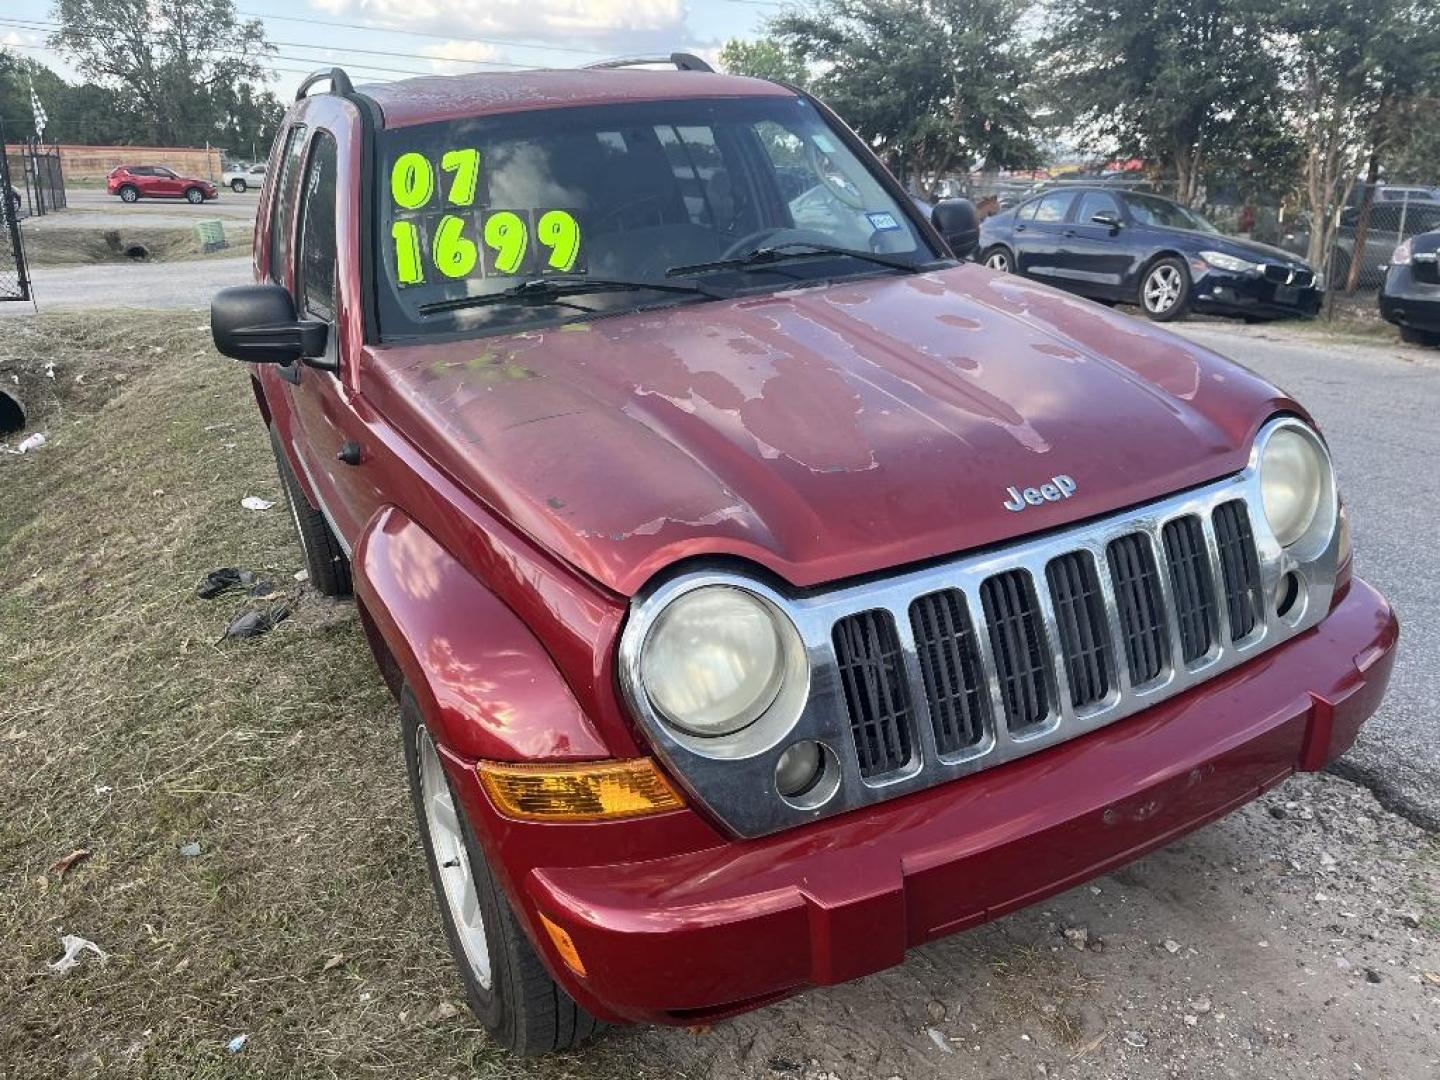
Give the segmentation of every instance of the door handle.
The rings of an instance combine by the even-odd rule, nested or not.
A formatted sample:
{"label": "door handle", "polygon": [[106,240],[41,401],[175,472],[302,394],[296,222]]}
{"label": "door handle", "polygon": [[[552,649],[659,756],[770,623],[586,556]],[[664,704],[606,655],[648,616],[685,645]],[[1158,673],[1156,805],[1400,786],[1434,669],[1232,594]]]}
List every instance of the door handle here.
{"label": "door handle", "polygon": [[1076,235],[1076,231],[1073,229],[1064,229],[1061,234],[1062,238],[1072,237]]}

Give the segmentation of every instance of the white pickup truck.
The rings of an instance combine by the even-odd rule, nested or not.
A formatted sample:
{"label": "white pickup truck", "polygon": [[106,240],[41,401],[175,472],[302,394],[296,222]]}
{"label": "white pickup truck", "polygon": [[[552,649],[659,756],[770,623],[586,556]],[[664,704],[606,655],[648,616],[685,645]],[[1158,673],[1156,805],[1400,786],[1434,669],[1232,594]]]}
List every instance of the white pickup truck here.
{"label": "white pickup truck", "polygon": [[264,184],[266,169],[265,162],[252,165],[241,165],[226,171],[222,175],[222,183],[236,193],[242,193],[251,188],[260,189]]}

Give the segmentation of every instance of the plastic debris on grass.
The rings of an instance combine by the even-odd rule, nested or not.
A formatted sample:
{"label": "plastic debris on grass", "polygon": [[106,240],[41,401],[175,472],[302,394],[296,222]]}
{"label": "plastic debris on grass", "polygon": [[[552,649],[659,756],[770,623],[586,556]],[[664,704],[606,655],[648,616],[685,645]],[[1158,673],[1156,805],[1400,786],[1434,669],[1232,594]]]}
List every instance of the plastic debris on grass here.
{"label": "plastic debris on grass", "polygon": [[231,1038],[227,1044],[227,1050],[233,1054],[238,1053],[244,1049],[249,1037],[248,1033],[242,1033]]}
{"label": "plastic debris on grass", "polygon": [[28,453],[44,445],[47,440],[45,434],[37,432],[27,437],[12,448],[7,444],[0,444],[0,448],[9,454],[16,455]]}
{"label": "plastic debris on grass", "polygon": [[250,585],[256,581],[256,575],[251,571],[233,567],[223,567],[209,572],[196,591],[198,597],[204,599],[212,599],[233,588]]}
{"label": "plastic debris on grass", "polygon": [[265,511],[271,509],[276,504],[272,501],[266,500],[257,496],[246,496],[241,501],[241,506],[247,510],[258,511]]}
{"label": "plastic debris on grass", "polygon": [[200,843],[192,841],[184,844],[179,847],[179,854],[185,858],[194,858],[199,856],[202,850]]}
{"label": "plastic debris on grass", "polygon": [[254,609],[243,612],[230,622],[222,638],[250,638],[259,636],[272,630],[281,622],[290,616],[292,609],[290,603],[277,603],[267,609]]}
{"label": "plastic debris on grass", "polygon": [[61,937],[61,946],[64,952],[60,959],[47,964],[50,971],[57,975],[62,975],[79,965],[83,952],[93,952],[102,966],[108,959],[108,955],[93,941],[77,935],[66,934]]}

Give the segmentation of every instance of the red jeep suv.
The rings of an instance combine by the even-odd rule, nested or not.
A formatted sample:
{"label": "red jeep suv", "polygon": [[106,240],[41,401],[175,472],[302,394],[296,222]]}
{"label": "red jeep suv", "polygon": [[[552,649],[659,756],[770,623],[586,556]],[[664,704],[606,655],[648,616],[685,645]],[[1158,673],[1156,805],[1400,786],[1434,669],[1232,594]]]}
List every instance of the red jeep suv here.
{"label": "red jeep suv", "polygon": [[141,198],[183,198],[195,205],[218,197],[219,191],[216,185],[206,180],[182,176],[163,166],[145,165],[117,166],[107,176],[107,192],[118,196],[126,203],[135,203]]}
{"label": "red jeep suv", "polygon": [[256,224],[253,284],[219,293],[211,311],[216,345],[250,369],[314,586],[353,598],[380,669],[395,694],[415,812],[449,943],[475,1011],[499,1042],[526,1053],[575,1045],[600,1020],[696,1024],[901,963],[908,949],[1066,890],[1224,815],[1299,770],[1319,770],[1346,750],[1385,692],[1399,632],[1389,604],[1353,573],[1349,533],[1326,442],[1299,401],[1215,354],[1126,315],[954,257],[974,247],[974,208],[945,200],[927,218],[845,124],[808,93],[767,81],[718,74],[680,53],[672,70],[562,70],[424,78],[358,89],[337,69],[307,79],[277,138]]}

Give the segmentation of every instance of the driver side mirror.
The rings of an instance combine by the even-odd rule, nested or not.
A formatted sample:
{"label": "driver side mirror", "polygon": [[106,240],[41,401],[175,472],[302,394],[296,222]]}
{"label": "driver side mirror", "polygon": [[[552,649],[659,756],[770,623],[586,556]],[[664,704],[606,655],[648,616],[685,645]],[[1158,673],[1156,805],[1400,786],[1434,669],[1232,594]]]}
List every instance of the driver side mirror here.
{"label": "driver side mirror", "polygon": [[931,212],[931,221],[956,258],[963,260],[973,259],[979,244],[979,224],[975,206],[970,200],[962,198],[947,198],[936,203]]}
{"label": "driver side mirror", "polygon": [[217,350],[226,356],[249,363],[271,363],[284,365],[325,354],[329,327],[325,322],[298,319],[291,294],[279,284],[262,284],[227,288],[219,292],[212,301],[211,312],[212,336]]}
{"label": "driver side mirror", "polygon": [[1119,229],[1122,225],[1120,218],[1115,213],[1108,211],[1102,211],[1094,214],[1090,220],[1094,223],[1112,229]]}

